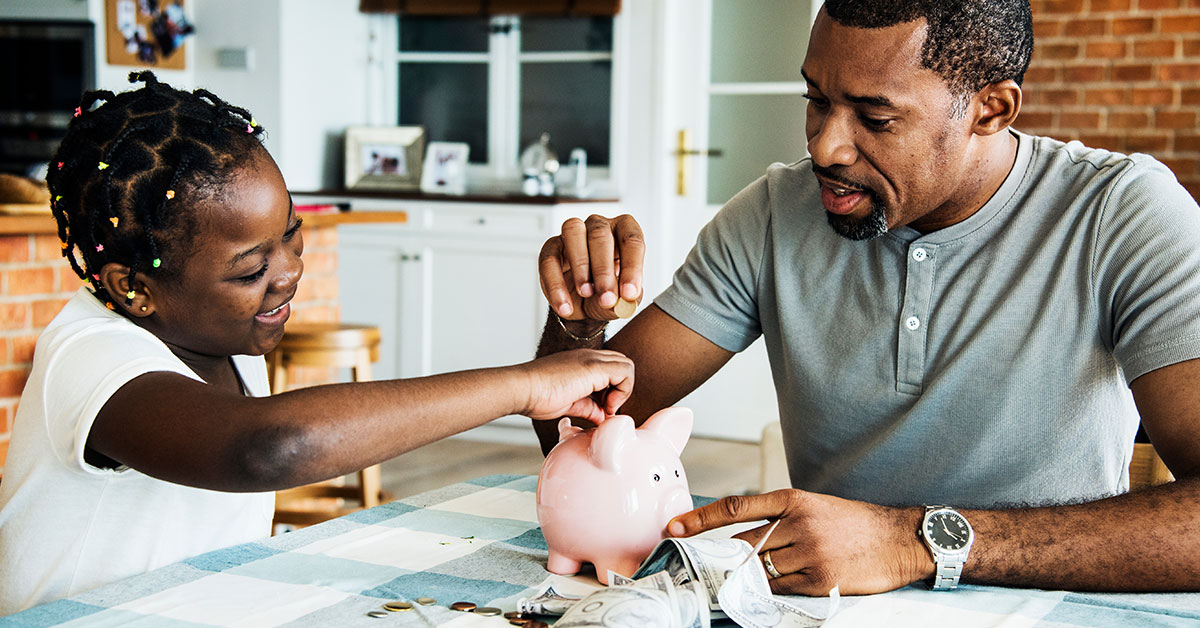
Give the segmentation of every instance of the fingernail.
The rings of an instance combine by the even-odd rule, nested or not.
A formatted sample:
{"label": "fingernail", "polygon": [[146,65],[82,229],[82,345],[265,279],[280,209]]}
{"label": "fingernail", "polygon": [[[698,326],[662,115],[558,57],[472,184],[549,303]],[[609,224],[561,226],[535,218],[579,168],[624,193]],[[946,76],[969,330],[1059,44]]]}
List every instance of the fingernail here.
{"label": "fingernail", "polygon": [[593,292],[593,285],[590,283],[583,283],[579,288],[579,295],[585,298],[592,296]]}
{"label": "fingernail", "polygon": [[676,520],[672,520],[667,526],[667,530],[670,535],[675,537],[679,537],[684,535],[685,531],[683,524]]}
{"label": "fingernail", "polygon": [[627,283],[622,285],[621,289],[622,297],[633,302],[637,297],[637,289],[635,285],[631,283]]}
{"label": "fingernail", "polygon": [[605,291],[600,297],[599,302],[602,307],[611,307],[616,304],[618,298],[616,294],[610,291]]}
{"label": "fingernail", "polygon": [[557,310],[560,316],[570,316],[572,313],[572,308],[569,302],[563,302],[558,305]]}

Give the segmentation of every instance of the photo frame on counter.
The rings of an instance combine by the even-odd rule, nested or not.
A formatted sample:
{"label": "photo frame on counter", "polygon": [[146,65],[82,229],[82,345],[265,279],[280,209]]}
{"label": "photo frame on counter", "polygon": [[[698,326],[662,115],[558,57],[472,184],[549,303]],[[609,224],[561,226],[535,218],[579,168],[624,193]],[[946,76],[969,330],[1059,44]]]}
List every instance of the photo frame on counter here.
{"label": "photo frame on counter", "polygon": [[429,142],[425,158],[425,167],[422,175],[420,187],[423,192],[446,194],[465,194],[469,146],[466,142],[444,142]]}
{"label": "photo frame on counter", "polygon": [[184,5],[185,0],[160,0],[154,3],[149,3],[142,0],[105,0],[105,23],[106,59],[109,64],[162,69],[186,70],[185,40],[194,33],[194,28],[187,17]]}
{"label": "photo frame on counter", "polygon": [[370,127],[353,126],[347,128],[345,138],[345,162],[344,185],[346,189],[410,190],[419,188],[422,179],[422,168],[425,149],[425,131],[423,126]]}

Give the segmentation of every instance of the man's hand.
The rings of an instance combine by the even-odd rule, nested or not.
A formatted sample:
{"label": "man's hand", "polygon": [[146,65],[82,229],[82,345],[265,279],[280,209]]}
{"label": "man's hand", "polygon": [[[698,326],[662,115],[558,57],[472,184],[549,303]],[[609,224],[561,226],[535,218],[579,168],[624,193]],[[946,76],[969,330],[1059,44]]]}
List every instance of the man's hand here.
{"label": "man's hand", "polygon": [[[535,419],[557,419],[564,416],[579,417],[597,423],[614,414],[630,396],[634,382],[634,365],[630,359],[618,352],[606,350],[579,349],[556,353],[518,366],[527,374],[529,385],[529,396],[524,410],[520,413]],[[591,395],[598,392],[603,393],[602,401],[598,402]]]}
{"label": "man's hand", "polygon": [[[784,489],[760,495],[731,496],[676,517],[668,525],[668,533],[674,537],[687,536],[734,523],[762,520],[781,520],[762,549],[763,553],[770,551],[772,563],[782,576],[769,580],[774,593],[825,596],[836,584],[843,595],[871,594],[892,590],[931,576],[934,570],[931,555],[918,535],[924,510],[917,508],[891,508],[793,489]],[[769,527],[765,525],[734,536],[756,545]]]}
{"label": "man's hand", "polygon": [[[641,226],[629,215],[607,218],[593,214],[585,221],[573,217],[563,224],[561,235],[549,238],[539,254],[539,272],[542,291],[554,311],[564,320],[610,321],[632,313],[627,304],[637,304],[642,297],[645,244]],[[620,308],[616,307],[621,300],[627,302]]]}

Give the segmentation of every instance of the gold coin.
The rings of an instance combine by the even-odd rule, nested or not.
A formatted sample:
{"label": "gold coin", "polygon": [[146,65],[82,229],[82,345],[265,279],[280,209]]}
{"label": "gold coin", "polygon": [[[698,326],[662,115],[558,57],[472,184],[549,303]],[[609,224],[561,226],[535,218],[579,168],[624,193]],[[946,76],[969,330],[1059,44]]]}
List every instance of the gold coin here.
{"label": "gold coin", "polygon": [[524,626],[528,624],[532,621],[530,618],[522,617],[514,617],[508,619],[509,623],[516,626]]}
{"label": "gold coin", "polygon": [[386,617],[390,614],[388,612],[376,610],[372,610],[367,613],[368,616],[374,618],[379,618]]}
{"label": "gold coin", "polygon": [[501,609],[493,607],[479,607],[474,609],[474,613],[481,615],[490,616],[496,616],[501,614]]}
{"label": "gold coin", "polygon": [[384,604],[382,607],[388,611],[412,611],[413,605],[406,601],[393,601]]}
{"label": "gold coin", "polygon": [[456,602],[450,605],[450,608],[453,610],[467,612],[473,611],[477,605],[471,602]]}
{"label": "gold coin", "polygon": [[436,604],[436,599],[431,597],[420,597],[416,599],[416,603],[426,606]]}
{"label": "gold coin", "polygon": [[538,620],[531,620],[529,623],[525,624],[525,628],[549,628],[549,625],[545,622]]}
{"label": "gold coin", "polygon": [[619,318],[624,319],[631,318],[636,311],[637,307],[636,301],[627,300],[623,298],[619,298],[618,302],[614,306],[614,313],[616,313]]}

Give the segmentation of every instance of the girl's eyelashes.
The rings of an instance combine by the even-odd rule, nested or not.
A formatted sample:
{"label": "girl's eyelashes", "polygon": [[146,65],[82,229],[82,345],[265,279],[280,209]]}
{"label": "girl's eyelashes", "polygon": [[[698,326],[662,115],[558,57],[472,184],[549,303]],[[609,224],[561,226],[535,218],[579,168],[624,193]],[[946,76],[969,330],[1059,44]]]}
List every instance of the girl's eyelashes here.
{"label": "girl's eyelashes", "polygon": [[265,264],[257,271],[250,275],[236,278],[236,281],[245,284],[253,284],[262,278],[265,274],[268,268],[269,267]]}

